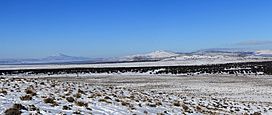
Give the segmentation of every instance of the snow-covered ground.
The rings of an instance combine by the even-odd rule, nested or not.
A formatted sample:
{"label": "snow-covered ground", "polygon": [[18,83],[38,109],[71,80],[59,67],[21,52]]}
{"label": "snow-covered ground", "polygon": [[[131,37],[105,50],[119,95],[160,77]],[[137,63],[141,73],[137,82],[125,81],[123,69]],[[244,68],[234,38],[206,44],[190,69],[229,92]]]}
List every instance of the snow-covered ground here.
{"label": "snow-covered ground", "polygon": [[242,57],[232,58],[228,57],[222,58],[218,58],[217,56],[213,57],[208,56],[198,56],[194,57],[190,56],[192,57],[185,57],[181,58],[181,57],[173,59],[171,58],[168,59],[170,60],[165,60],[153,62],[139,62],[119,63],[115,63],[95,64],[50,64],[44,65],[46,64],[40,65],[0,65],[0,70],[8,70],[27,69],[47,69],[66,68],[95,68],[114,67],[150,67],[155,66],[153,67],[160,66],[179,66],[194,65],[198,65],[217,64],[233,63],[248,62],[257,62],[268,61],[272,61],[272,58],[240,58]]}
{"label": "snow-covered ground", "polygon": [[257,114],[261,113],[267,115],[272,114],[272,104],[271,76],[242,76],[220,75],[181,76],[157,75],[99,75],[89,75],[91,76],[71,77],[62,76],[51,78],[47,77],[37,78],[18,78],[14,78],[7,76],[0,79],[0,114],[13,111],[21,112],[26,115],[33,113],[48,115],[65,114],[98,114],[113,115],[142,114],[160,115],[166,114],[192,114],[196,115],[209,114]]}

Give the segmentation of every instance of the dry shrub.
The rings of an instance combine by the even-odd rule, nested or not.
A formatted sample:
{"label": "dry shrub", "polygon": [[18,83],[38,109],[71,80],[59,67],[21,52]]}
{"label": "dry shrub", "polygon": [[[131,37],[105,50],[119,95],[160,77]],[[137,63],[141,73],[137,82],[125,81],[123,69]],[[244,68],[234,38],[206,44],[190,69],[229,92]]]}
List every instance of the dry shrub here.
{"label": "dry shrub", "polygon": [[84,106],[87,107],[88,105],[88,103],[84,103],[83,101],[78,101],[74,103],[78,106],[82,106],[80,107]]}
{"label": "dry shrub", "polygon": [[101,97],[103,95],[100,93],[93,93],[93,94],[88,97],[88,98],[92,98]]}
{"label": "dry shrub", "polygon": [[32,96],[30,95],[24,95],[26,96],[21,96],[20,99],[24,101],[27,100],[32,100]]}
{"label": "dry shrub", "polygon": [[74,97],[79,98],[81,98],[81,94],[80,93],[76,93],[74,96]]}
{"label": "dry shrub", "polygon": [[15,104],[14,103],[13,108],[16,108],[20,110],[27,110],[26,107],[22,106],[24,105],[19,104]]}
{"label": "dry shrub", "polygon": [[122,100],[121,103],[122,106],[128,106],[131,105],[127,102]]}
{"label": "dry shrub", "polygon": [[62,98],[65,98],[65,96],[63,95],[59,96]]}
{"label": "dry shrub", "polygon": [[162,102],[158,101],[156,103],[157,106],[161,106],[162,104]]}
{"label": "dry shrub", "polygon": [[22,112],[19,110],[27,110],[23,105],[19,104],[14,104],[12,108],[7,109],[4,113],[6,114],[4,115],[21,115]]}
{"label": "dry shrub", "polygon": [[54,100],[56,99],[51,98],[48,98],[44,99],[45,104],[46,103],[49,103],[53,105],[53,106],[57,106],[58,105],[56,101]]}
{"label": "dry shrub", "polygon": [[144,114],[148,114],[148,113],[145,109]]}
{"label": "dry shrub", "polygon": [[1,88],[0,93],[1,93],[5,95],[7,95],[8,92],[6,90],[2,89]]}
{"label": "dry shrub", "polygon": [[179,103],[181,102],[177,101],[173,103],[173,105],[178,107],[182,105]]}
{"label": "dry shrub", "polygon": [[65,105],[65,107],[64,105],[62,109],[65,110],[71,110],[71,108]]}
{"label": "dry shrub", "polygon": [[88,107],[86,109],[90,111],[92,111],[92,109]]}
{"label": "dry shrub", "polygon": [[251,115],[263,115],[259,112],[255,112]]}
{"label": "dry shrub", "polygon": [[43,82],[41,82],[40,85],[45,85],[45,83]]}
{"label": "dry shrub", "polygon": [[47,98],[47,96],[41,96],[41,98]]}
{"label": "dry shrub", "polygon": [[31,88],[27,88],[26,90],[25,88],[25,93],[28,94],[33,95],[31,96],[36,96],[37,95],[35,90]]}
{"label": "dry shrub", "polygon": [[105,99],[100,99],[97,101],[101,102],[112,103],[107,100]]}
{"label": "dry shrub", "polygon": [[29,105],[29,111],[39,111],[39,107],[38,109],[37,107],[33,105]]}
{"label": "dry shrub", "polygon": [[120,102],[121,100],[117,98],[115,100],[116,102]]}
{"label": "dry shrub", "polygon": [[72,97],[67,97],[66,99],[67,101],[72,103],[73,102],[76,100]]}
{"label": "dry shrub", "polygon": [[80,115],[82,113],[80,111],[76,111],[72,113],[75,114]]}
{"label": "dry shrub", "polygon": [[128,97],[131,99],[135,99],[135,96],[132,95]]}
{"label": "dry shrub", "polygon": [[163,113],[157,113],[157,115],[166,115]]}
{"label": "dry shrub", "polygon": [[86,93],[80,89],[78,89],[78,93],[86,95]]}
{"label": "dry shrub", "polygon": [[109,96],[105,96],[104,99],[112,100]]}
{"label": "dry shrub", "polygon": [[148,103],[147,105],[151,107],[156,107],[156,104],[152,103]]}
{"label": "dry shrub", "polygon": [[202,108],[199,106],[197,106],[196,109],[199,113],[200,112],[202,111]]}
{"label": "dry shrub", "polygon": [[249,115],[249,114],[245,112],[245,113],[242,114],[244,115]]}
{"label": "dry shrub", "polygon": [[188,112],[189,111],[189,107],[184,104],[183,103],[182,107],[185,112]]}
{"label": "dry shrub", "polygon": [[10,108],[5,111],[5,115],[21,115],[21,111],[19,109],[15,108]]}

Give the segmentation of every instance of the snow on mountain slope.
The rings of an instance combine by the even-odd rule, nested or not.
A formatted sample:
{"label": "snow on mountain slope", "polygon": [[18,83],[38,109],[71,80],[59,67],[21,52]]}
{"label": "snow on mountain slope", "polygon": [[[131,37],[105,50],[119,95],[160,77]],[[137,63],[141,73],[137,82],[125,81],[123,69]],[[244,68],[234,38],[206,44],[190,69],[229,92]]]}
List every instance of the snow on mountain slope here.
{"label": "snow on mountain slope", "polygon": [[202,50],[194,52],[188,53],[176,53],[168,51],[156,51],[144,54],[140,54],[122,57],[121,58],[115,57],[117,58],[89,58],[70,56],[62,54],[57,55],[39,59],[8,59],[2,60],[0,58],[0,64],[31,64],[52,63],[57,63],[55,64],[64,63],[105,63],[112,62],[116,63],[121,62],[139,62],[158,61],[162,62],[167,61],[174,61],[173,64],[176,60],[184,64],[197,64],[202,63],[202,64],[206,63],[225,62],[231,62],[253,60],[263,60],[263,59],[267,60],[267,58],[272,59],[272,50],[268,50],[246,51],[239,50],[223,49],[209,49],[207,50]]}
{"label": "snow on mountain slope", "polygon": [[193,60],[208,59],[222,59],[227,57],[228,56],[218,55],[213,56],[207,55],[182,55],[178,56],[169,58],[167,58],[161,61],[169,61],[173,60],[178,61],[184,61]]}
{"label": "snow on mountain slope", "polygon": [[148,54],[146,54],[147,57],[154,58],[166,58],[171,57],[178,56],[178,54],[172,52],[162,51],[154,51],[156,52],[152,52]]}
{"label": "snow on mountain slope", "polygon": [[255,52],[255,55],[264,56],[272,56],[272,50],[259,50]]}
{"label": "snow on mountain slope", "polygon": [[161,59],[174,57],[179,55],[179,54],[167,51],[166,51],[158,50],[160,51],[155,51],[150,53],[144,54],[140,54],[128,56],[126,56],[120,59],[122,61],[136,61],[151,60],[161,60]]}

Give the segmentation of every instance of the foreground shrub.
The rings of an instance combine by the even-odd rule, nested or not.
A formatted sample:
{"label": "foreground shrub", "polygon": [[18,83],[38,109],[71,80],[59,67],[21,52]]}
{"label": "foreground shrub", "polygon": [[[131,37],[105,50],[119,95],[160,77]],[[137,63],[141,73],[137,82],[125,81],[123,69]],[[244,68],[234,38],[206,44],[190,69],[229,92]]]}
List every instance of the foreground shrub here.
{"label": "foreground shrub", "polygon": [[77,101],[75,104],[78,106],[82,107],[83,106],[87,107],[88,105],[88,103],[85,103],[81,101]]}
{"label": "foreground shrub", "polygon": [[24,101],[27,100],[32,100],[32,96],[30,95],[24,95],[26,96],[21,96],[20,99]]}
{"label": "foreground shrub", "polygon": [[1,89],[0,92],[1,93],[5,95],[7,95],[7,91],[3,89]]}
{"label": "foreground shrub", "polygon": [[44,99],[45,104],[46,103],[49,103],[53,105],[54,106],[58,105],[56,101],[52,98],[48,98]]}
{"label": "foreground shrub", "polygon": [[5,115],[21,115],[21,111],[19,109],[15,108],[10,108],[5,111]]}
{"label": "foreground shrub", "polygon": [[37,92],[33,90],[35,89],[28,88],[26,90],[25,88],[25,93],[33,96],[38,95],[35,93]]}
{"label": "foreground shrub", "polygon": [[67,101],[72,103],[73,102],[76,100],[72,97],[67,97],[66,99]]}
{"label": "foreground shrub", "polygon": [[7,109],[4,113],[6,114],[4,115],[21,115],[22,112],[19,110],[27,110],[23,105],[19,104],[14,104],[12,108]]}

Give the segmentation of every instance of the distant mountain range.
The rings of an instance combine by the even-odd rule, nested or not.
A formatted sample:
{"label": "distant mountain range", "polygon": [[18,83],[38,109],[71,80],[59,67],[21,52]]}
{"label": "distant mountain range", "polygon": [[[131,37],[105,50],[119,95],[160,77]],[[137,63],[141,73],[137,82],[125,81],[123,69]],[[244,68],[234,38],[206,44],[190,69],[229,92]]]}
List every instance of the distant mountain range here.
{"label": "distant mountain range", "polygon": [[144,54],[140,54],[128,56],[122,57],[117,60],[120,61],[149,61],[147,60],[151,61],[153,60],[154,61],[158,61],[163,59],[172,57],[179,56],[180,54],[169,51],[165,51],[159,50],[160,51],[156,51]]}
{"label": "distant mountain range", "polygon": [[129,62],[136,62],[157,61],[186,61],[190,60],[190,61],[194,60],[199,61],[199,60],[206,61],[218,60],[222,61],[227,60],[245,60],[249,59],[250,60],[255,59],[272,58],[272,50],[264,50],[250,51],[238,49],[230,49],[223,48],[219,49],[209,49],[201,50],[189,53],[180,53],[169,51],[162,51],[164,50],[156,51],[144,54],[139,54],[121,57],[113,58],[90,58],[82,57],[70,56],[63,54],[59,54],[54,56],[50,56],[45,58],[35,59],[0,59],[0,63],[1,65],[8,64],[65,64],[70,63],[70,64],[99,63],[108,63]]}
{"label": "distant mountain range", "polygon": [[0,64],[35,64],[52,63],[58,63],[73,62],[84,61],[93,60],[89,58],[81,57],[70,56],[63,54],[57,54],[59,55],[51,56],[47,57],[38,59],[0,59]]}
{"label": "distant mountain range", "polygon": [[272,57],[272,50],[264,50],[250,51],[235,49],[220,48],[222,49],[209,49],[201,50],[189,53],[177,53],[169,51],[157,51],[145,54],[140,54],[128,56],[126,56],[120,59],[120,60],[125,61],[132,61],[151,60],[157,60],[161,61],[170,60],[178,60],[183,59],[181,60],[190,59],[196,59],[194,60],[205,58],[228,58],[259,58]]}

